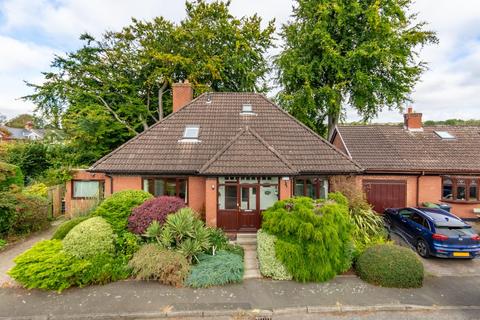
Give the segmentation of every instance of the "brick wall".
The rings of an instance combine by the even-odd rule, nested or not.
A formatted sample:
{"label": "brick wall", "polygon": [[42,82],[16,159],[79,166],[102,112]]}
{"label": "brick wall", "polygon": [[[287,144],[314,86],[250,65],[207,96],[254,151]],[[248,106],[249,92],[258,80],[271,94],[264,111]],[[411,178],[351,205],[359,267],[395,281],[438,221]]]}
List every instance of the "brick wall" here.
{"label": "brick wall", "polygon": [[116,176],[112,176],[113,180],[113,193],[120,191],[127,190],[141,190],[143,189],[142,180],[141,176],[122,176],[114,175]]}
{"label": "brick wall", "polygon": [[282,180],[280,177],[280,182],[279,199],[282,200],[290,198],[293,196],[292,187],[292,178],[289,179],[291,180]]}
{"label": "brick wall", "polygon": [[[73,199],[72,181],[66,182],[65,203],[65,212],[66,216],[72,217],[77,215],[86,213],[87,212],[98,203],[99,199]],[[92,180],[105,182],[106,176],[102,173],[90,173],[85,170],[75,170],[73,173],[73,180],[83,180],[90,181]],[[107,192],[107,188],[105,185],[105,195]]]}
{"label": "brick wall", "polygon": [[216,227],[217,225],[217,191],[218,193],[217,178],[205,178],[205,211],[206,225]]}
{"label": "brick wall", "polygon": [[203,177],[197,177],[193,176],[188,178],[188,206],[200,213],[205,214],[205,195],[206,179]]}

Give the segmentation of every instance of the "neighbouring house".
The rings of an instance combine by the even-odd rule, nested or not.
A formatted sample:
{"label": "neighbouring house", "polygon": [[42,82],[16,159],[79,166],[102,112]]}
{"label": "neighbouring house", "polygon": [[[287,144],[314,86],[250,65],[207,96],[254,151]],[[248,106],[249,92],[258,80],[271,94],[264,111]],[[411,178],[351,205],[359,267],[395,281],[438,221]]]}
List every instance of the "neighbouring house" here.
{"label": "neighbouring house", "polygon": [[5,141],[26,140],[42,140],[45,135],[45,129],[36,129],[31,121],[26,123],[24,128],[16,128],[5,126],[0,126],[0,141]]}
{"label": "neighbouring house", "polygon": [[366,170],[355,178],[357,183],[366,193],[368,201],[373,205],[376,211],[381,212],[387,207],[420,206],[426,202],[449,204],[455,214],[467,219],[475,219],[480,207],[480,126],[422,126],[422,113],[415,113],[411,107],[404,116],[404,125],[364,125],[338,126],[332,135],[331,142]]}
{"label": "neighbouring house", "polygon": [[260,213],[278,200],[288,198],[294,195],[302,195],[318,198],[325,197],[329,189],[329,176],[359,174],[362,170],[357,164],[327,141],[309,129],[261,94],[253,93],[204,93],[192,101],[193,91],[189,83],[173,84],[173,113],[99,160],[87,171],[77,171],[73,180],[67,184],[66,202],[67,212],[71,211],[80,203],[99,194],[107,196],[118,191],[128,189],[139,189],[147,191],[156,196],[169,195],[181,197],[192,208],[204,213],[207,225],[220,227],[229,232],[249,232],[258,230],[261,223]]}

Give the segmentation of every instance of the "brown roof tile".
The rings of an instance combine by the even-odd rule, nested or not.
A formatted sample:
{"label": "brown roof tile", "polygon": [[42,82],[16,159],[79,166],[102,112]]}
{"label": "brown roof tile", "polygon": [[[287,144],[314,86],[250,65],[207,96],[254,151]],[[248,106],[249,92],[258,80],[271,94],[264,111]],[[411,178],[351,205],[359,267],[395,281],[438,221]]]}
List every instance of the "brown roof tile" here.
{"label": "brown roof tile", "polygon": [[[276,175],[310,173],[320,174],[325,173],[346,173],[362,171],[358,165],[334,147],[263,96],[255,93],[210,93],[211,103],[207,102],[207,94],[203,94],[177,112],[167,117],[98,161],[91,167],[91,171],[133,173],[154,173],[158,174],[173,173],[196,174],[267,174]],[[180,142],[186,125],[196,125],[200,126],[198,142]],[[244,103],[252,103],[254,115],[240,115]]]}
{"label": "brown roof tile", "polygon": [[[408,131],[401,126],[381,125],[368,125],[366,126],[339,126],[338,129],[351,157],[367,170],[410,171],[462,172],[470,172],[475,173],[480,172],[480,126],[425,126],[422,131]],[[446,131],[453,135],[456,139],[442,139],[434,131]]]}

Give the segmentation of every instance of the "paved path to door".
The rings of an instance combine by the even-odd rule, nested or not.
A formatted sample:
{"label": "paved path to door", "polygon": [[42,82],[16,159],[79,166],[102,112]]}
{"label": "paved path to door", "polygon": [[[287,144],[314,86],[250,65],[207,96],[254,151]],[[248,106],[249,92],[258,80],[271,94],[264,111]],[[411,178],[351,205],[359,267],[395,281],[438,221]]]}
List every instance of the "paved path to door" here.
{"label": "paved path to door", "polygon": [[56,227],[52,227],[45,231],[39,232],[31,236],[24,240],[22,240],[17,243],[12,245],[6,249],[0,252],[0,287],[16,285],[11,278],[7,275],[7,271],[14,266],[13,259],[18,255],[30,248],[36,243],[42,240],[50,239]]}
{"label": "paved path to door", "polygon": [[245,266],[244,275],[244,279],[251,279],[262,278],[259,269],[259,265],[257,255],[257,240],[256,233],[251,234],[237,234],[237,238],[235,242],[243,247],[244,251],[244,268]]}

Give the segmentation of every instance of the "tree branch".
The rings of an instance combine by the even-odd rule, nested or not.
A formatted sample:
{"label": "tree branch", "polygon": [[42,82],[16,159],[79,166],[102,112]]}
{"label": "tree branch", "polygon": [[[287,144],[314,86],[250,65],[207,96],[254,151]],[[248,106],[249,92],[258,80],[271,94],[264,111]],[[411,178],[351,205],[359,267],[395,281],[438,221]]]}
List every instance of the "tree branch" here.
{"label": "tree branch", "polygon": [[113,115],[116,120],[125,126],[128,130],[136,135],[138,135],[138,132],[124,120],[122,120],[119,116],[108,104],[101,96],[96,96],[103,104],[109,112]]}

